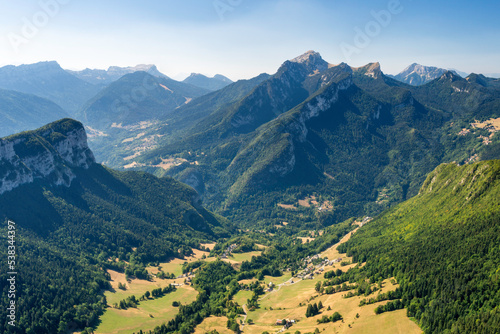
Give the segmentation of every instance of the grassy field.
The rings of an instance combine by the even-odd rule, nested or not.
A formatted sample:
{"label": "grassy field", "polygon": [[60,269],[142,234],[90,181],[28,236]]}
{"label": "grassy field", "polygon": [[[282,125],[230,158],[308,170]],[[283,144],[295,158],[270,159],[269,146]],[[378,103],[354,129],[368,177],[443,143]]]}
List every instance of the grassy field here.
{"label": "grassy field", "polygon": [[253,293],[254,292],[250,291],[240,290],[232,299],[240,305],[242,305],[246,304],[248,298],[249,299],[252,297]]}
{"label": "grassy field", "polygon": [[228,318],[226,317],[216,317],[212,316],[212,317],[205,319],[202,323],[197,326],[195,331],[194,334],[204,334],[213,330],[215,330],[220,334],[234,334],[234,332],[230,330],[226,327],[226,325]]}
{"label": "grassy field", "polygon": [[262,252],[260,251],[252,251],[254,252],[240,253],[234,253],[229,256],[228,259],[223,260],[232,264],[235,263],[240,264],[244,261],[250,261],[253,255],[254,256],[260,256]]}
{"label": "grassy field", "polygon": [[[302,280],[292,284],[283,285],[280,289],[267,293],[261,297],[259,302],[260,308],[247,314],[247,322],[250,318],[255,324],[242,327],[244,333],[255,334],[260,334],[265,331],[275,333],[282,328],[275,325],[277,319],[293,319],[297,321],[293,326],[283,333],[294,333],[298,330],[302,333],[314,332],[317,327],[320,332],[329,333],[348,333],[358,334],[385,333],[418,334],[422,333],[421,329],[406,316],[406,310],[401,310],[375,315],[374,310],[377,306],[387,303],[387,301],[360,307],[359,302],[366,297],[357,296],[350,298],[344,298],[345,292],[328,295],[320,295],[314,288],[317,282],[324,279],[324,273],[311,280]],[[324,306],[320,314],[309,318],[304,317],[309,303],[319,303],[320,300]],[[338,312],[343,316],[343,320],[335,323],[318,324],[317,320],[324,315],[331,316],[334,312]],[[345,260],[351,260],[337,251],[337,244],[321,254],[321,256],[335,259],[341,257]],[[291,277],[291,273],[287,273],[282,277],[274,278],[266,276],[264,281],[267,285],[271,281],[277,285],[288,281]],[[253,294],[248,291],[239,291],[234,298],[241,306]],[[389,280],[385,280],[380,294],[394,289],[398,286],[392,284]],[[345,272],[357,264],[342,266],[337,263],[333,266],[326,267],[325,271],[339,268]],[[219,318],[211,318],[211,324],[220,328],[225,327],[225,321],[219,321]],[[346,242],[350,237],[351,233],[340,241]],[[239,283],[249,283],[254,280],[244,280]],[[327,311],[328,306],[332,309]]]}
{"label": "grassy field", "polygon": [[120,310],[112,308],[108,308],[100,319],[100,323],[95,332],[97,334],[122,334],[136,332],[140,330],[151,330],[155,327],[164,323],[173,318],[178,313],[178,308],[172,306],[172,301],[181,301],[185,304],[193,302],[196,298],[198,292],[188,286],[184,286],[179,288],[175,291],[160,298],[141,301],[137,308],[130,308],[126,310]]}
{"label": "grassy field", "polygon": [[[194,255],[186,258],[187,259],[182,259],[174,258],[167,262],[160,263],[158,267],[147,267],[148,273],[155,274],[161,270],[162,270],[166,273],[172,273],[177,276],[182,275],[182,264],[186,262],[192,262],[201,259],[203,255],[208,256],[210,252],[206,252],[195,249],[193,249]],[[203,244],[204,246],[213,248],[215,244]],[[204,260],[208,262],[216,260],[215,258],[207,258]]]}
{"label": "grassy field", "polygon": [[[330,295],[321,295],[313,289],[318,279],[301,281],[292,285],[283,286],[280,290],[268,293],[261,299],[259,309],[248,313],[248,318],[254,321],[254,325],[246,326],[244,332],[249,333],[276,332],[281,327],[273,325],[277,319],[294,319],[298,321],[288,332],[293,333],[298,330],[303,333],[312,332],[317,328],[328,333],[373,333],[374,328],[377,328],[377,333],[422,333],[418,326],[406,317],[406,311],[404,310],[375,315],[374,310],[380,303],[385,305],[386,301],[362,307],[358,306],[362,297],[343,298],[344,292]],[[318,316],[307,318],[305,316],[308,303],[319,303],[320,300],[324,306],[322,311]],[[331,316],[334,312],[338,312],[344,317],[344,322],[317,324],[317,320],[324,315]],[[397,288],[386,280],[381,293]],[[326,311],[330,305],[331,311]]]}
{"label": "grassy field", "polygon": [[[177,308],[172,307],[173,300],[180,301],[184,304],[193,302],[196,298],[198,292],[188,285],[184,285],[184,278],[176,279],[161,279],[155,278],[150,281],[145,280],[133,279],[127,281],[124,273],[120,273],[112,270],[107,270],[111,277],[111,282],[112,290],[104,292],[109,306],[133,295],[138,299],[146,292],[160,287],[164,287],[170,284],[182,284],[176,291],[157,299],[152,299],[140,302],[138,308],[130,308],[126,310],[120,310],[110,307],[106,311],[104,315],[100,318],[100,324],[95,333],[112,333],[114,334],[129,333],[143,329],[149,330],[173,318],[177,313]],[[147,270],[152,274],[156,274],[160,269],[166,272],[172,273],[178,276],[182,273],[182,263],[195,261],[209,253],[193,249],[194,255],[185,259],[173,259],[168,262],[162,263],[157,267],[148,267]],[[119,283],[126,284],[126,290],[117,289]],[[213,261],[213,258],[206,261]]]}

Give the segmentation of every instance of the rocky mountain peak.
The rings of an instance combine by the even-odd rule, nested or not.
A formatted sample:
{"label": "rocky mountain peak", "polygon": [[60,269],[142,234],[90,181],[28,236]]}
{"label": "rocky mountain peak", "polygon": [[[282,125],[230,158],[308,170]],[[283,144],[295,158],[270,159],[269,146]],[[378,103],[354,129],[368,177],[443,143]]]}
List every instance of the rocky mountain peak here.
{"label": "rocky mountain peak", "polygon": [[446,71],[440,76],[439,80],[446,81],[452,81],[450,82],[456,81],[462,79],[462,78],[452,71]]}
{"label": "rocky mountain peak", "polygon": [[321,72],[329,68],[329,64],[321,58],[320,53],[311,50],[295,58],[290,60],[290,62],[295,63],[302,64],[306,66],[311,72],[317,71]]}
{"label": "rocky mountain peak", "polygon": [[356,68],[353,68],[354,71],[359,73],[376,79],[380,77],[381,77],[382,73],[380,63],[378,62],[374,62],[376,63],[370,63],[364,66]]}
{"label": "rocky mountain peak", "polygon": [[412,85],[416,86],[421,85],[440,77],[442,75],[448,71],[445,69],[429,66],[425,66],[417,63],[413,63],[398,74],[394,78],[402,82]]}
{"label": "rocky mountain peak", "polygon": [[75,176],[73,169],[78,168],[88,169],[95,161],[94,156],[87,143],[87,136],[83,125],[79,122],[69,119],[64,119],[45,126],[37,130],[25,132],[0,139],[0,194],[14,189],[24,184],[31,183],[38,178],[52,185],[58,186],[63,185],[69,187]]}

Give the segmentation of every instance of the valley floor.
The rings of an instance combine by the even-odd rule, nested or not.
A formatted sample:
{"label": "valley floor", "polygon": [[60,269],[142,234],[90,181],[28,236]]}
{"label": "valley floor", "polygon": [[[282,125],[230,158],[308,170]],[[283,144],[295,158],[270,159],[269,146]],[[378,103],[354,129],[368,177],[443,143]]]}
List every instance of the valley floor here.
{"label": "valley floor", "polygon": [[[320,332],[331,333],[390,333],[413,334],[422,333],[421,329],[406,316],[406,310],[399,310],[376,315],[374,310],[377,306],[386,304],[386,301],[364,306],[359,306],[360,301],[367,297],[361,296],[356,296],[349,298],[343,298],[347,292],[342,292],[329,295],[316,292],[315,287],[316,283],[324,280],[324,272],[339,269],[346,271],[356,264],[342,265],[339,261],[331,266],[316,266],[323,269],[320,275],[315,275],[314,279],[306,279],[292,278],[290,272],[278,278],[265,277],[265,283],[273,282],[276,286],[274,290],[262,296],[259,301],[260,308],[253,311],[247,311],[247,315],[239,318],[246,324],[240,327],[243,333],[260,334],[266,331],[270,333],[294,333],[298,330],[302,333],[313,333],[317,328]],[[337,247],[349,239],[357,229],[348,234],[337,244],[320,254],[321,258],[326,257],[330,260],[341,259],[351,263],[351,259],[337,251]],[[206,329],[208,323],[218,329],[225,326],[226,318],[211,318],[198,326],[197,333],[203,333],[200,329]],[[321,302],[324,307],[318,315],[309,318],[305,316],[308,304]],[[330,316],[335,312],[339,312],[344,319],[334,323],[318,324],[317,320],[325,316]],[[234,300],[241,305],[251,296],[251,292],[242,290],[235,295]],[[396,289],[398,283],[392,284],[390,279],[383,281],[383,288],[375,293],[382,293]],[[288,329],[275,325],[278,319],[292,319],[296,322]],[[239,283],[249,283],[253,280],[246,280]],[[227,329],[218,333],[230,333]],[[331,311],[325,311],[330,307]]]}
{"label": "valley floor", "polygon": [[[264,281],[266,288],[271,282],[275,285],[273,290],[262,295],[259,300],[259,308],[250,312],[245,304],[252,295],[251,291],[241,290],[232,299],[242,306],[246,314],[238,319],[242,333],[260,334],[266,331],[270,333],[313,333],[317,328],[320,332],[331,333],[390,333],[413,334],[422,333],[421,329],[407,317],[405,309],[376,315],[374,310],[377,306],[386,304],[386,301],[364,306],[359,305],[364,296],[345,298],[346,292],[330,294],[320,294],[315,289],[316,284],[324,280],[324,272],[339,269],[345,272],[356,265],[351,263],[352,259],[338,252],[337,247],[348,240],[357,229],[343,237],[340,242],[318,255],[322,258],[337,261],[332,264],[317,264],[313,270],[314,278],[308,280],[304,274],[298,273],[299,277],[292,277],[291,272],[286,272],[280,277],[265,276]],[[184,278],[162,279],[155,278],[150,281],[136,279],[127,281],[124,274],[109,270],[113,290],[105,292],[109,307],[101,318],[96,334],[116,334],[137,332],[141,330],[149,330],[175,317],[179,309],[172,306],[173,301],[180,301],[184,304],[188,304],[195,300],[198,293]],[[138,298],[146,292],[170,284],[177,285],[177,290],[160,298],[141,301],[137,308],[121,310],[110,306],[132,295]],[[194,255],[186,260],[174,259],[157,267],[147,267],[148,271],[153,275],[160,269],[178,276],[182,275],[182,263],[200,260],[207,252],[196,250]],[[196,327],[195,334],[202,334],[216,329],[220,334],[233,333],[226,326],[228,318],[211,316]],[[242,262],[250,260],[252,256],[260,255],[260,251],[232,254],[224,260],[238,269]],[[319,314],[309,318],[305,316],[308,304],[321,302],[324,306]],[[338,311],[344,317],[341,321],[318,324],[318,320],[325,316],[329,316]],[[398,284],[388,279],[383,282],[382,289],[374,294],[395,290]],[[282,326],[276,324],[277,319],[287,319],[296,321],[291,327],[285,330]],[[239,284],[248,284],[257,280],[240,280]],[[123,291],[117,287],[119,283],[126,285],[127,289]],[[215,258],[207,258],[208,262]]]}

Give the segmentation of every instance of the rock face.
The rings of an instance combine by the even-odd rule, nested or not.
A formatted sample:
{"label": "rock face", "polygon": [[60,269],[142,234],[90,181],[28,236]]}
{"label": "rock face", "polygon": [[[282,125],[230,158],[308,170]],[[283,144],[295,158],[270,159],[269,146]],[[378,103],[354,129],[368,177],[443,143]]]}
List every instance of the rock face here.
{"label": "rock face", "polygon": [[31,183],[37,179],[41,179],[51,185],[69,187],[75,176],[73,169],[78,168],[88,169],[95,161],[94,155],[87,145],[87,136],[82,123],[69,119],[64,119],[45,126],[37,130],[23,133],[0,139],[0,194],[10,191],[24,184]]}

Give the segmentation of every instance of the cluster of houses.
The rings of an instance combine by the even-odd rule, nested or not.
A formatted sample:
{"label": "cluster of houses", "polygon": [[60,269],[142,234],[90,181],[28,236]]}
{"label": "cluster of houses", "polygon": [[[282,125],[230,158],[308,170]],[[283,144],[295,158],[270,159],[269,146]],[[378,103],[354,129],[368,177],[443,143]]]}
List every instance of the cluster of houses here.
{"label": "cluster of houses", "polygon": [[178,277],[177,275],[177,279],[180,279],[185,278],[185,282],[189,284],[196,275],[192,272],[187,272],[189,273],[179,275]]}
{"label": "cluster of houses", "polygon": [[232,251],[238,247],[238,244],[233,244],[231,245],[225,250],[221,256],[222,259],[227,259],[229,255],[230,255]]}
{"label": "cluster of houses", "polygon": [[306,257],[303,261],[307,267],[295,277],[306,280],[309,279],[314,279],[314,275],[319,275],[324,272],[324,266],[331,266],[342,261],[342,257],[332,260],[326,258],[322,261],[315,265],[312,264],[313,260],[320,259],[319,253],[318,255],[310,256]]}

